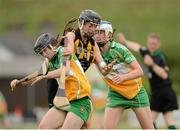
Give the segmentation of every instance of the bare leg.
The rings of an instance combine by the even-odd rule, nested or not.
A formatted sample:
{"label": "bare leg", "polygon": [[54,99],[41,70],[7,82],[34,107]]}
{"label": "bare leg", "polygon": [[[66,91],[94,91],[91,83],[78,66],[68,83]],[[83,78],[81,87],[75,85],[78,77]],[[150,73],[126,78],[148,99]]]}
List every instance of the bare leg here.
{"label": "bare leg", "polygon": [[156,122],[155,122],[157,118],[159,113],[155,111],[151,110],[151,112],[153,123],[155,129],[157,129]]}
{"label": "bare leg", "polygon": [[90,102],[91,106],[91,112],[87,121],[88,122],[85,122],[81,128],[81,129],[86,130],[90,129],[91,121],[93,113],[93,107],[92,102]]}
{"label": "bare leg", "polygon": [[153,122],[155,122],[157,118],[159,113],[155,111],[151,110],[151,114],[152,116]]}
{"label": "bare leg", "polygon": [[86,130],[90,129],[91,122],[92,116],[92,111],[91,113],[87,121],[87,122],[84,123],[81,129]]}
{"label": "bare leg", "polygon": [[62,129],[79,129],[83,126],[84,122],[82,119],[73,113],[72,112],[68,112],[62,127]]}
{"label": "bare leg", "polygon": [[112,108],[108,108],[108,106],[105,110],[104,121],[104,128],[107,129],[113,129],[117,128],[119,122],[124,109],[125,108],[120,107]]}
{"label": "bare leg", "polygon": [[66,116],[66,112],[58,110],[54,108],[51,108],[45,115],[41,121],[39,125],[39,129],[55,129],[60,127],[60,125],[61,127],[63,123]]}
{"label": "bare leg", "polygon": [[168,126],[175,125],[175,120],[173,118],[173,114],[172,116],[173,112],[172,111],[168,111],[170,112],[167,112],[163,114],[165,121],[166,125]]}
{"label": "bare leg", "polygon": [[153,124],[152,118],[151,114],[150,109],[149,107],[145,107],[143,108],[133,108],[134,113],[135,111],[136,117],[137,117],[140,124],[143,130],[144,129],[154,129]]}

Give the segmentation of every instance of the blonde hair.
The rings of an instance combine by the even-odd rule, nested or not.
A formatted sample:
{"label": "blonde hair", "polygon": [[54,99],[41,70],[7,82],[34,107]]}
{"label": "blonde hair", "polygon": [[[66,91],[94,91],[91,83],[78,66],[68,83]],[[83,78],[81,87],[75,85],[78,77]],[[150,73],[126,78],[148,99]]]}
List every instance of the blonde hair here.
{"label": "blonde hair", "polygon": [[154,32],[153,32],[149,34],[147,38],[154,38],[158,40],[159,41],[160,41],[160,37],[159,34],[158,34]]}

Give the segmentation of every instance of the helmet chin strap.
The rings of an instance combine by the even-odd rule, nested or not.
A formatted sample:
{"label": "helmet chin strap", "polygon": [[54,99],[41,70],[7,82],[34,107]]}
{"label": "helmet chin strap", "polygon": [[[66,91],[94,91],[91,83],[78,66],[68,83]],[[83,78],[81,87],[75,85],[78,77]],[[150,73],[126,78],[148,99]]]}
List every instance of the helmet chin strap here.
{"label": "helmet chin strap", "polygon": [[79,27],[79,28],[81,31],[84,25],[84,20],[81,21],[83,22],[78,21]]}
{"label": "helmet chin strap", "polygon": [[88,38],[86,39],[90,39],[92,37],[88,35],[88,33],[82,30],[82,33],[83,37]]}
{"label": "helmet chin strap", "polygon": [[82,36],[88,39],[89,39],[93,36],[89,36],[87,32],[86,32],[82,29],[84,25],[85,21],[84,23],[84,19],[81,23],[79,21],[79,29],[81,30]]}
{"label": "helmet chin strap", "polygon": [[102,40],[100,41],[96,41],[96,43],[97,43],[99,47],[104,47],[107,43],[111,41],[112,40],[108,37],[109,38],[105,38],[107,39],[103,41]]}
{"label": "helmet chin strap", "polygon": [[96,41],[96,42],[99,47],[103,47],[109,42],[107,41]]}

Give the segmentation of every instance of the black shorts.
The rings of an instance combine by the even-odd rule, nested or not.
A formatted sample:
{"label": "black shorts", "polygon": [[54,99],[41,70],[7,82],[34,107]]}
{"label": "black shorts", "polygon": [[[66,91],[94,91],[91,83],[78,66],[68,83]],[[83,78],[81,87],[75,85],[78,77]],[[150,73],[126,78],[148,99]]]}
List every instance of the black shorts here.
{"label": "black shorts", "polygon": [[172,111],[178,109],[178,107],[177,98],[175,93],[173,89],[171,88],[173,87],[165,87],[163,88],[158,89],[154,91],[153,91],[151,96],[150,105],[151,110],[164,113],[170,111]]}
{"label": "black shorts", "polygon": [[53,107],[54,105],[53,104],[53,100],[56,94],[58,88],[58,84],[56,80],[57,79],[49,79],[47,80],[47,84],[48,98],[48,104],[49,108]]}

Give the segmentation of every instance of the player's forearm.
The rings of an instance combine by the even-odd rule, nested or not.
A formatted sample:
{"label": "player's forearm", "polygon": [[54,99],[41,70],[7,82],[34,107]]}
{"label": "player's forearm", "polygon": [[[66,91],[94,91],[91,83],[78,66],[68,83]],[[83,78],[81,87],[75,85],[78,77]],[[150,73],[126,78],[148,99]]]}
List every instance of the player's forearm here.
{"label": "player's forearm", "polygon": [[47,75],[44,76],[44,79],[49,79],[61,77],[60,76],[62,68],[60,68],[58,69],[53,71],[49,71]]}
{"label": "player's forearm", "polygon": [[128,48],[136,52],[139,52],[141,47],[142,46],[138,43],[131,41],[127,40],[126,39],[125,44],[127,47]]}
{"label": "player's forearm", "polygon": [[130,73],[124,74],[123,73],[124,80],[129,80],[141,77],[143,76],[143,72],[142,69],[134,69],[136,70],[132,70]]}
{"label": "player's forearm", "polygon": [[[61,73],[63,68],[62,67],[64,66],[60,67],[60,68],[53,71],[49,71],[47,75],[44,76],[44,79],[59,78],[61,75]],[[70,63],[67,59],[66,64],[65,68],[66,72],[67,73],[70,69]]]}
{"label": "player's forearm", "polygon": [[103,60],[102,62],[101,62],[97,64],[95,65],[97,65],[99,70],[103,76],[106,76],[111,70],[113,66],[114,62],[114,61],[111,63],[107,65]]}
{"label": "player's forearm", "polygon": [[153,64],[152,67],[151,67],[154,72],[160,77],[165,80],[166,79],[168,78],[168,73],[164,70],[165,69],[156,64]]}
{"label": "player's forearm", "polygon": [[106,75],[107,73],[105,70],[106,65],[107,66],[105,62],[103,61],[99,63],[96,63],[96,65],[98,68],[98,69],[102,75]]}
{"label": "player's forearm", "polygon": [[74,33],[70,32],[69,31],[66,35],[67,39],[66,37],[64,41],[65,43],[66,45],[67,43],[67,47],[65,47],[66,53],[63,54],[67,55],[72,54],[74,51],[74,37],[75,39]]}
{"label": "player's forearm", "polygon": [[96,64],[98,68],[101,73],[101,74],[106,75],[107,73],[105,69],[106,65],[106,64],[103,59],[100,53],[99,46],[98,48],[97,43],[95,43],[95,54],[96,60]]}

